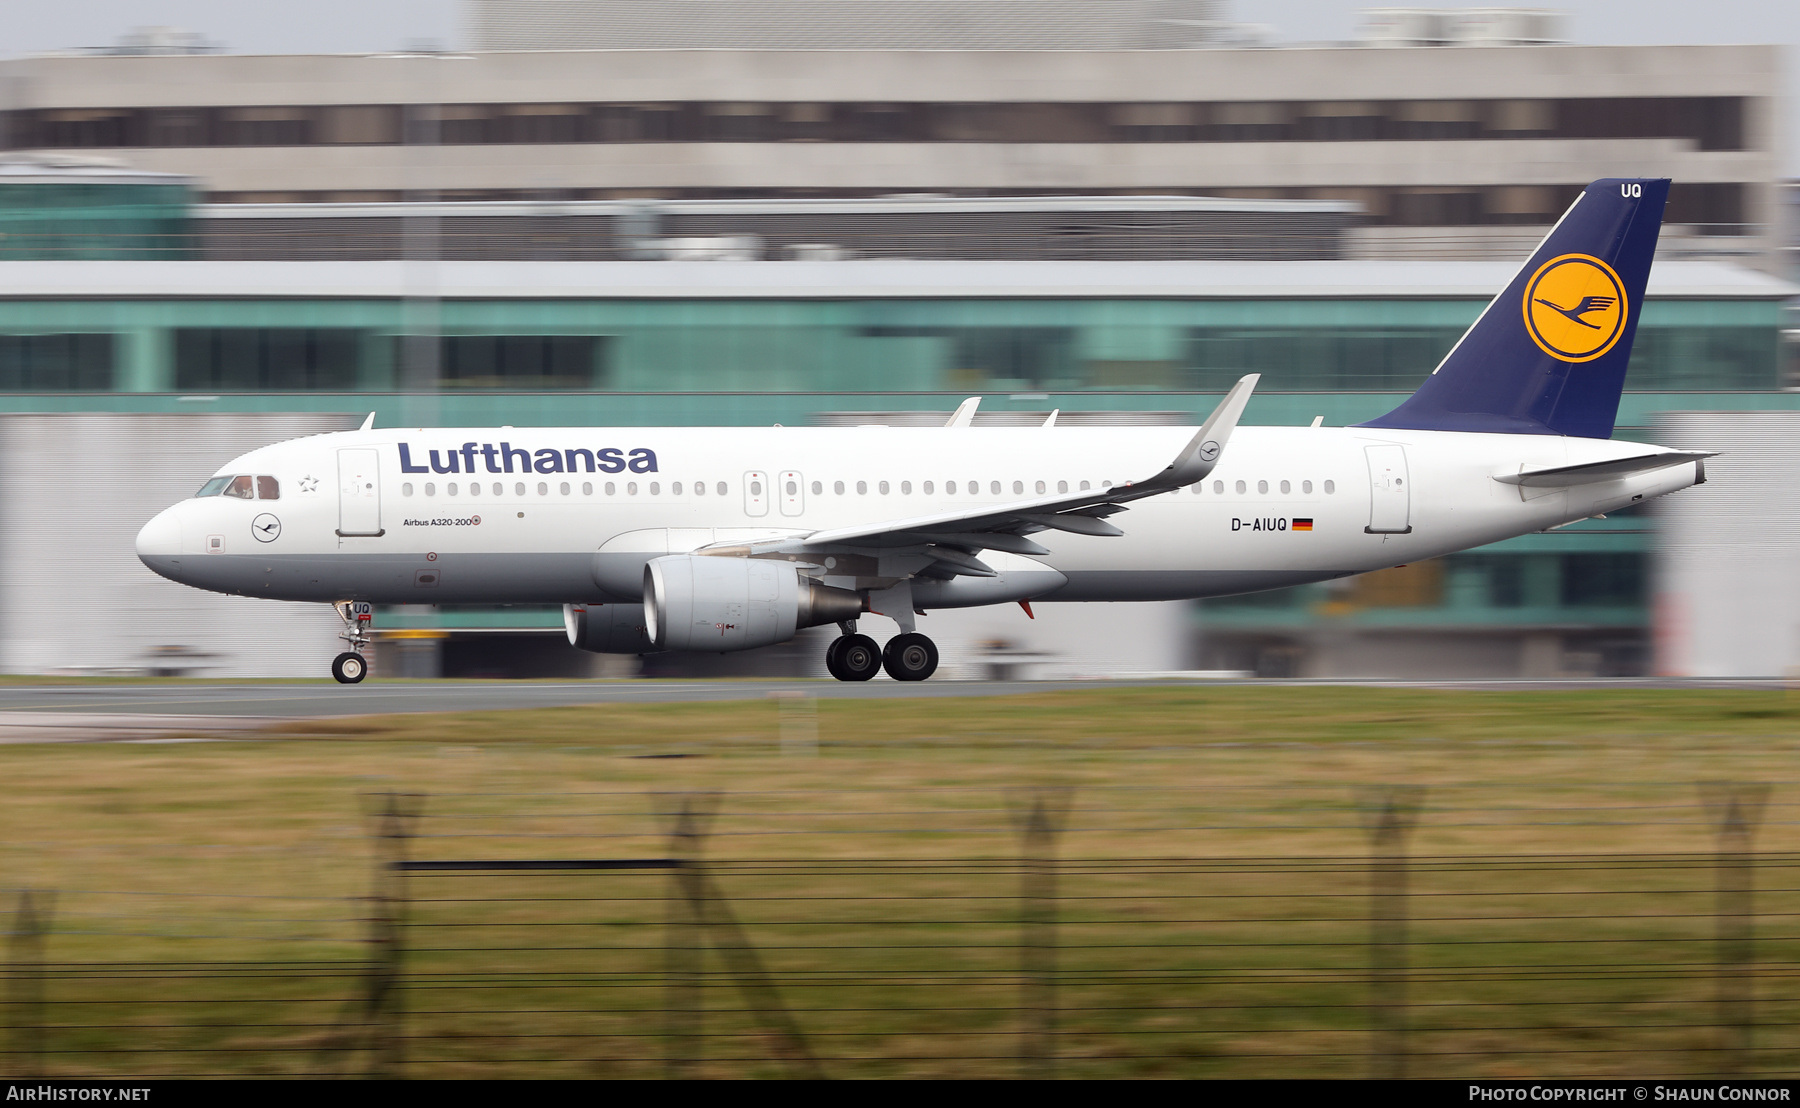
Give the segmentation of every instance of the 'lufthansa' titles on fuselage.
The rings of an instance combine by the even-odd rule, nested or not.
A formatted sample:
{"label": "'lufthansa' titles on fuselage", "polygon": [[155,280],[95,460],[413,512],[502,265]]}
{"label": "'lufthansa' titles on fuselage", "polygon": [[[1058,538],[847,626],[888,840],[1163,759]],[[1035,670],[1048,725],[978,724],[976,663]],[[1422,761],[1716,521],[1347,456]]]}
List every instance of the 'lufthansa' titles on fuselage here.
{"label": "'lufthansa' titles on fuselage", "polygon": [[542,448],[534,450],[514,446],[507,441],[499,444],[467,442],[449,450],[428,449],[421,461],[415,462],[408,443],[398,443],[401,472],[407,474],[433,473],[442,474],[482,472],[481,465],[489,473],[547,473],[581,472],[620,473],[628,470],[634,473],[653,473],[659,470],[654,450],[646,448]]}

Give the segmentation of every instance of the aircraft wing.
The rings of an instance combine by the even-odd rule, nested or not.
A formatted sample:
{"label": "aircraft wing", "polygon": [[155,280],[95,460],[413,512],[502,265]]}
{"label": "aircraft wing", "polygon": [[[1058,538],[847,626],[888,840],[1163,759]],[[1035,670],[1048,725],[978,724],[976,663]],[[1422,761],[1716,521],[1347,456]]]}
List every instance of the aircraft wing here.
{"label": "aircraft wing", "polygon": [[1503,483],[1527,487],[1565,487],[1614,479],[1657,470],[1692,461],[1699,461],[1716,456],[1718,452],[1682,451],[1667,451],[1593,463],[1522,471],[1518,473],[1498,475],[1493,480]]}
{"label": "aircraft wing", "polygon": [[1104,518],[1125,510],[1130,501],[1179,489],[1203,479],[1215,468],[1260,376],[1253,374],[1242,377],[1169,465],[1144,480],[1093,490],[1025,499],[997,505],[990,504],[959,511],[885,521],[870,525],[822,530],[784,540],[752,543],[755,552],[822,552],[828,548],[889,549],[927,547],[946,567],[980,577],[993,574],[972,555],[985,548],[1027,555],[1046,555],[1050,551],[1025,536],[1043,530],[1058,530],[1081,535],[1111,537],[1125,533]]}

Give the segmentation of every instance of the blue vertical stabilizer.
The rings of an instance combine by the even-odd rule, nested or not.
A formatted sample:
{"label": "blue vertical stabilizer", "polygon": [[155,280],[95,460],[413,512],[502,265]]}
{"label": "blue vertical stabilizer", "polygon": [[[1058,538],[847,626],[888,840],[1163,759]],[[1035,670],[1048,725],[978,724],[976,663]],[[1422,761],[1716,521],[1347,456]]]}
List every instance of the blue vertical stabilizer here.
{"label": "blue vertical stabilizer", "polygon": [[1605,179],[1590,183],[1512,280],[1413,395],[1389,414],[1362,425],[1369,427],[1605,437],[1611,436],[1670,183],[1668,179]]}

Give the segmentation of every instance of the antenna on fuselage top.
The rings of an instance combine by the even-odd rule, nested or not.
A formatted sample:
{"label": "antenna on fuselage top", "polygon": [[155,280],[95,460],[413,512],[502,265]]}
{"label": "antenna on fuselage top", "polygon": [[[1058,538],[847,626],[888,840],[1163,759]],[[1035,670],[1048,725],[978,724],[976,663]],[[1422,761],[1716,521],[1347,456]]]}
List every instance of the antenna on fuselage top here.
{"label": "antenna on fuselage top", "polygon": [[368,431],[372,429],[376,415],[376,412],[371,411],[358,429],[362,431]]}

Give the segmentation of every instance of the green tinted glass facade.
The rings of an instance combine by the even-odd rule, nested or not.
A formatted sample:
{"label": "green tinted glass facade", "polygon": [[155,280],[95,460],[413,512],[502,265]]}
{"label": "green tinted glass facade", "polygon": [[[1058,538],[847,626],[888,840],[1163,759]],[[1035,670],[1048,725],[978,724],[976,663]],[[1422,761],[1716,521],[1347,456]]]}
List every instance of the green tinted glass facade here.
{"label": "green tinted glass facade", "polygon": [[[992,392],[1217,393],[1246,372],[1263,373],[1263,393],[1408,392],[1426,375],[1483,308],[1474,300],[1129,300],[1125,299],[773,300],[448,301],[437,307],[439,379],[447,390],[568,390],[645,394],[754,393],[758,394]],[[407,308],[401,301],[239,300],[0,302],[0,336],[111,335],[115,361],[111,387],[124,391],[389,391],[397,388]],[[1771,300],[1651,300],[1643,310],[1627,388],[1638,392],[1770,390],[1779,386],[1781,305]],[[13,377],[26,392],[94,387],[59,379],[54,344],[25,345]]]}
{"label": "green tinted glass facade", "polygon": [[183,259],[196,256],[190,216],[191,191],[184,184],[45,183],[0,183],[0,259]]}

